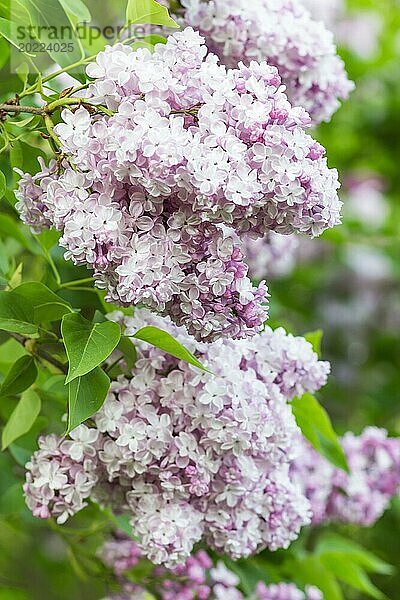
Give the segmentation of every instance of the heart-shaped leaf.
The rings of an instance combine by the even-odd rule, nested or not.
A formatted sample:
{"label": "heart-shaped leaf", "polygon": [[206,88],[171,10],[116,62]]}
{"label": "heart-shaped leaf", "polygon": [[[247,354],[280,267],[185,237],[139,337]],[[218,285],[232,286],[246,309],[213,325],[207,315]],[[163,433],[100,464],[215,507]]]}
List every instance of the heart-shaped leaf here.
{"label": "heart-shaped leaf", "polygon": [[70,432],[100,409],[103,404],[108,392],[110,385],[110,380],[106,373],[99,367],[97,367],[89,373],[84,376],[76,378],[69,384],[68,419],[68,425],[66,434]]}
{"label": "heart-shaped leaf", "polygon": [[72,313],[64,316],[61,329],[64,342],[69,362],[69,369],[66,381],[68,383],[79,377],[88,373],[104,362],[117,346],[120,340],[121,332],[119,324],[111,321],[100,323],[93,323],[85,319],[79,314]]}

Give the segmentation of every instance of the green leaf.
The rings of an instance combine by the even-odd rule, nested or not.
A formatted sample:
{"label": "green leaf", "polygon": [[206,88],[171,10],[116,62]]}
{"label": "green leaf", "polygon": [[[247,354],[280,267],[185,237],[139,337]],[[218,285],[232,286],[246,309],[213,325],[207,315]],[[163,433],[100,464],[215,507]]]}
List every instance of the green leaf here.
{"label": "green leaf", "polygon": [[91,22],[91,14],[89,10],[85,4],[82,0],[60,0],[61,3],[65,11],[71,13],[76,16],[79,21],[84,22]]}
{"label": "green leaf", "polygon": [[73,311],[64,303],[63,303],[60,298],[60,302],[46,303],[38,306],[34,308],[34,319],[35,323],[40,323],[57,321],[62,319],[64,315],[71,313]]}
{"label": "green leaf", "polygon": [[348,556],[344,555],[340,552],[329,552],[320,556],[321,563],[341,581],[361,591],[378,600],[384,600],[386,597],[372,582],[363,568],[350,560]]}
{"label": "green leaf", "polygon": [[338,552],[347,557],[354,562],[363,567],[368,571],[375,572],[384,575],[391,575],[395,571],[394,567],[365,549],[360,545],[353,541],[333,533],[329,532],[319,537],[316,549],[317,554],[322,555],[327,553]]}
{"label": "green leaf", "polygon": [[31,235],[27,227],[26,227],[11,217],[11,216],[4,214],[0,214],[0,236],[4,239],[9,237],[14,239],[21,244],[21,246],[29,250],[33,250],[34,245],[31,239]]}
{"label": "green leaf", "polygon": [[66,380],[66,384],[78,377],[88,373],[104,362],[117,346],[120,340],[121,334],[120,325],[114,322],[109,321],[102,323],[93,323],[83,318],[80,314],[74,314],[65,315],[62,322],[61,330],[69,362],[69,371]]}
{"label": "green leaf", "polygon": [[5,192],[7,188],[6,179],[2,171],[0,171],[0,197],[3,197]]}
{"label": "green leaf", "polygon": [[66,313],[72,313],[71,305],[43,284],[39,282],[30,282],[22,284],[13,290],[13,295],[23,298],[32,310],[32,319],[33,323],[38,324],[42,322],[50,322],[56,320],[60,320]]}
{"label": "green leaf", "polygon": [[[29,14],[30,23],[33,27],[34,35],[40,42],[46,44],[46,51],[53,60],[62,67],[65,67],[80,61],[84,55],[81,43],[60,1],[56,0],[20,0],[26,8]],[[68,31],[68,38],[67,42],[72,44],[72,50],[67,52],[54,49],[61,45],[54,42],[62,42],[62,31]]]}
{"label": "green leaf", "polygon": [[0,391],[0,398],[9,395],[16,395],[26,390],[35,382],[38,373],[34,359],[30,355],[25,355],[18,359],[12,366],[1,386]]}
{"label": "green leaf", "polygon": [[323,331],[319,328],[318,330],[311,332],[305,334],[304,336],[307,341],[312,345],[314,352],[316,352],[319,358],[321,357],[321,344],[323,335]]}
{"label": "green leaf", "polygon": [[170,16],[167,8],[154,0],[128,0],[126,12],[126,22],[129,24],[147,24],[160,25],[175,28],[179,28],[179,26]]}
{"label": "green leaf", "polygon": [[0,591],[0,600],[29,600],[29,598],[27,594],[24,590],[16,588],[1,588]]}
{"label": "green leaf", "polygon": [[128,337],[122,336],[118,345],[117,348],[123,355],[128,370],[131,371],[135,364],[137,358],[137,354],[136,349],[134,345]]}
{"label": "green leaf", "polygon": [[7,515],[14,514],[18,513],[26,507],[24,500],[22,487],[21,483],[16,483],[9,487],[0,497],[0,514]]}
{"label": "green leaf", "polygon": [[0,70],[6,64],[9,58],[10,50],[9,45],[6,39],[4,38],[0,38]]}
{"label": "green leaf", "polygon": [[94,414],[100,409],[104,402],[108,392],[110,384],[110,380],[106,373],[99,367],[96,368],[84,376],[74,379],[69,385],[69,399],[68,422],[67,433],[69,433],[79,425]]}
{"label": "green leaf", "polygon": [[23,267],[23,263],[20,263],[15,270],[11,276],[8,282],[8,289],[13,289],[17,287],[21,284]]}
{"label": "green leaf", "polygon": [[136,333],[132,337],[146,342],[154,346],[179,359],[189,363],[204,371],[209,372],[197,359],[194,355],[183,346],[171,335],[167,332],[155,327],[149,326],[141,329]]}
{"label": "green leaf", "polygon": [[15,290],[10,292],[0,291],[0,330],[3,330],[17,333],[28,336],[38,336],[38,327],[33,322],[33,313],[31,308],[27,306],[23,298],[15,295]]}
{"label": "green leaf", "polygon": [[316,557],[308,555],[297,559],[289,559],[285,564],[285,573],[292,579],[304,585],[313,585],[319,588],[323,593],[324,600],[344,600],[340,586],[335,577],[325,565]]}
{"label": "green leaf", "polygon": [[313,447],[335,466],[349,472],[346,457],[330,421],[328,414],[315,397],[307,393],[300,398],[294,398],[291,404],[296,421],[306,439],[311,443]]}
{"label": "green leaf", "polygon": [[61,236],[60,232],[54,229],[50,229],[38,234],[35,238],[41,246],[43,250],[48,251],[55,246],[58,242]]}
{"label": "green leaf", "polygon": [[[5,39],[12,45],[20,51],[20,47],[21,41],[18,36],[16,25],[10,21],[4,18],[0,17],[0,35]],[[28,22],[29,20],[27,13],[25,19],[21,22]],[[23,52],[23,54],[30,56],[35,56],[31,53]],[[13,9],[14,12],[14,6]]]}
{"label": "green leaf", "polygon": [[41,407],[41,400],[37,393],[31,388],[23,392],[20,400],[11,415],[3,430],[2,437],[2,450],[6,449],[10,444],[30,430],[39,414]]}

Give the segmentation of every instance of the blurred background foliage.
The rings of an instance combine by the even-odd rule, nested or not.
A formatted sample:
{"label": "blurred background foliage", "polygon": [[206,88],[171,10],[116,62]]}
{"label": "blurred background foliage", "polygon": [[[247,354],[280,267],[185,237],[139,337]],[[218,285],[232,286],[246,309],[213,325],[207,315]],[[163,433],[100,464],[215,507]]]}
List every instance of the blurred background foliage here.
{"label": "blurred background foliage", "polygon": [[[322,328],[324,332],[322,348],[323,357],[332,362],[332,377],[318,397],[328,410],[339,434],[350,429],[358,433],[369,423],[387,428],[392,435],[400,435],[400,37],[400,3],[395,0],[350,0],[347,5],[345,18],[354,18],[353,29],[344,36],[345,25],[338,29],[340,52],[357,87],[346,104],[339,110],[330,123],[321,126],[315,134],[327,150],[330,165],[338,168],[343,182],[344,224],[305,247],[289,275],[270,280],[272,325],[280,325],[297,334]],[[39,429],[55,429],[54,423],[60,423],[64,405],[63,390],[55,385],[49,392],[55,401],[49,414],[8,453],[0,453],[0,600],[94,600],[103,597],[112,584],[109,575],[96,559],[96,550],[108,528],[108,520],[93,506],[76,516],[67,527],[50,526],[33,518],[24,506],[21,490],[23,466],[33,449]],[[0,204],[0,284],[4,284],[14,275],[16,282],[22,277],[19,265],[23,263],[23,280],[50,280],[52,275],[44,252],[25,227],[18,224],[12,191],[8,191]],[[360,543],[396,568],[393,574],[373,578],[375,583],[393,600],[400,597],[400,499],[395,499],[390,511],[371,529],[348,527],[335,530]],[[363,176],[379,179],[382,198],[371,218],[365,219],[345,204],[348,196],[346,181]],[[282,553],[267,554],[236,564],[245,586],[260,575],[273,580],[282,561]],[[35,172],[37,156],[45,156],[45,142],[21,131],[21,139],[12,146],[13,162],[26,171]],[[7,43],[0,39],[0,100],[5,100],[21,89],[25,74],[9,74]],[[125,2],[121,0],[103,1],[87,0],[95,22],[102,25],[123,21]],[[0,370],[3,374],[23,351],[14,341],[5,342],[0,333]],[[71,291],[65,297],[81,304],[89,314],[102,305],[101,293]],[[304,548],[313,550],[321,532],[305,531],[289,552],[295,561]],[[61,250],[55,249],[52,256],[64,280],[78,279],[86,273],[64,262]],[[357,17],[367,14],[375,20],[375,40],[370,40],[371,30],[357,30]],[[15,176],[10,169],[7,154],[2,153],[0,167],[7,177],[8,188],[12,188]],[[1,401],[0,416],[5,418],[12,409],[12,399]],[[344,597],[356,600],[367,596],[346,588]],[[364,47],[352,40],[352,33],[365,42]],[[98,50],[104,41],[97,40]]]}

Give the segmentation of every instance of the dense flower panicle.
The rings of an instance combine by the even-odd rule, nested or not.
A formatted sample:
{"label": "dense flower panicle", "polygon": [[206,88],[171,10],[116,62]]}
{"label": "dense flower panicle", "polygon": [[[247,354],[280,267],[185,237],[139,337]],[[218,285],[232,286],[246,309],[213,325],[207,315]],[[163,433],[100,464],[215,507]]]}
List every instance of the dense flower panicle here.
{"label": "dense flower panicle", "polygon": [[388,507],[391,499],[398,493],[400,484],[400,438],[389,438],[385,430],[374,427],[367,427],[359,437],[350,432],[343,437],[342,442],[351,474],[346,474],[343,470],[334,468],[312,448],[307,442],[303,441],[303,451],[291,466],[291,477],[300,485],[311,504],[314,524],[329,520],[334,520],[366,526],[374,524]]}
{"label": "dense flower panicle", "polygon": [[237,236],[262,237],[272,230],[285,234],[297,231],[314,236],[340,222],[337,171],[328,169],[323,147],[304,132],[310,120],[304,109],[291,107],[276,69],[263,62],[228,70],[206,48],[199,34],[188,28],[156,46],[153,55],[146,48],[135,51],[121,44],[107,48],[87,70],[93,81],[87,92],[91,102],[106,105],[115,115],[92,115],[84,108],[62,111],[63,122],[54,128],[68,157],[58,171],[55,163],[33,178],[29,174],[22,177],[17,193],[22,219],[37,231],[53,226],[63,232],[60,243],[66,250],[66,258],[94,269],[99,284],[109,289],[108,299],[125,305],[142,304],[185,325],[197,338],[211,341],[219,337],[245,338],[261,329],[266,317],[267,288],[263,282],[256,288],[252,287]]}
{"label": "dense flower panicle", "polygon": [[346,99],[354,86],[347,78],[343,62],[336,53],[332,33],[327,30],[322,22],[314,20],[300,0],[254,0],[250,3],[243,0],[183,0],[184,12],[184,23],[197,29],[205,36],[208,47],[229,67],[235,67],[242,61],[247,64],[254,60],[267,62],[277,67],[283,82],[287,88],[288,97],[293,104],[304,107],[310,114],[314,124],[329,120],[340,104],[340,100]]}
{"label": "dense flower panicle", "polygon": [[[193,545],[203,539],[213,548],[236,559],[247,556],[265,547],[271,549],[286,548],[310,519],[309,505],[298,484],[291,481],[288,470],[297,453],[299,431],[288,400],[307,391],[312,392],[325,383],[329,369],[328,363],[320,362],[307,341],[286,334],[283,329],[271,330],[248,340],[218,340],[212,344],[198,343],[184,330],[144,309],[136,309],[134,317],[124,317],[120,312],[110,316],[126,326],[126,334],[131,335],[143,326],[154,325],[168,330],[190,350],[195,351],[199,359],[212,373],[203,372],[143,342],[138,342],[138,357],[131,381],[123,376],[114,382],[104,406],[94,417],[95,429],[73,431],[72,440],[61,443],[67,465],[74,457],[81,465],[87,451],[83,439],[89,430],[97,438],[91,448],[97,482],[90,495],[93,500],[111,506],[115,513],[127,513],[145,555],[155,563],[171,567],[185,561],[192,551]],[[46,495],[45,481],[36,482],[36,471],[50,459],[38,452],[32,459],[25,489],[29,505],[38,515],[46,508],[45,516],[52,512],[53,500]],[[68,513],[80,510],[74,503]],[[57,495],[64,494],[62,481]]]}
{"label": "dense flower panicle", "polygon": [[[350,476],[342,471],[336,470],[333,477],[333,489],[328,508],[329,514],[337,520],[369,526],[376,522],[388,507],[391,499],[398,493],[400,482],[400,438],[388,438],[385,430],[374,427],[367,427],[359,438],[350,432],[346,433],[342,441],[350,469]],[[345,495],[340,491],[345,490]]]}
{"label": "dense flower panicle", "polygon": [[[201,600],[229,598],[231,600],[242,600],[243,596],[237,588],[240,579],[232,572],[227,569],[222,560],[214,567],[211,559],[205,551],[201,550],[191,556],[181,565],[169,570],[164,567],[155,567],[151,575],[152,579],[158,582],[158,593],[161,600],[191,600],[195,598]],[[128,598],[135,598],[139,595],[145,593],[145,589],[141,585],[133,586],[123,577],[124,573],[136,565],[141,554],[139,546],[133,540],[117,539],[107,541],[101,549],[99,555],[105,564],[112,569],[120,582],[123,590],[128,593]],[[124,564],[125,568],[120,570]]]}
{"label": "dense flower panicle", "polygon": [[[185,563],[171,570],[160,567],[156,567],[150,577],[158,581],[158,587],[157,592],[162,600],[237,600],[245,600],[245,597],[238,588],[240,581],[238,576],[227,568],[221,560],[214,567],[212,561],[206,552],[202,550],[189,557]],[[140,549],[135,541],[122,538],[107,541],[101,549],[100,557],[106,565],[112,569],[117,576],[126,595],[122,597],[135,600],[145,593],[145,589],[139,585],[134,586],[123,577],[124,572],[137,565]],[[307,585],[304,593],[292,584],[281,583],[268,586],[260,582],[251,598],[255,600],[322,600],[323,596],[318,588]],[[114,600],[121,597],[120,594],[109,597]],[[121,570],[121,565],[126,565],[125,569]]]}

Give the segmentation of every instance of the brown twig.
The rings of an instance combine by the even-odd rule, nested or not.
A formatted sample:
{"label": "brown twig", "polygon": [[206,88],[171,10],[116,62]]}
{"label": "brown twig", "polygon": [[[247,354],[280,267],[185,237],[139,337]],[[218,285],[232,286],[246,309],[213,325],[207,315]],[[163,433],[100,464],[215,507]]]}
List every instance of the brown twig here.
{"label": "brown twig", "polygon": [[32,340],[21,335],[13,332],[9,332],[10,337],[11,337],[21,344],[29,353],[38,358],[42,359],[51,364],[66,375],[68,370],[66,365],[65,365],[50,355],[44,350],[39,347],[41,346],[32,345]]}

